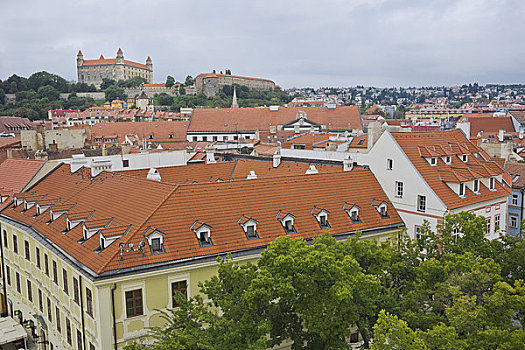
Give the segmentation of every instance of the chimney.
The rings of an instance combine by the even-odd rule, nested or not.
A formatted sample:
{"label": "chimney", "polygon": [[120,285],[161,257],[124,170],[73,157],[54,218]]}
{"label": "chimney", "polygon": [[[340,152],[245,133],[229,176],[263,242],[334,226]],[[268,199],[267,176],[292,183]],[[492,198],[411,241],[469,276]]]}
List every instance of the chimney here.
{"label": "chimney", "polygon": [[498,139],[501,143],[502,142],[504,141],[504,133],[505,131],[500,129],[498,133]]}
{"label": "chimney", "polygon": [[369,124],[368,129],[368,141],[367,145],[368,151],[372,148],[380,137],[382,133],[382,127],[380,122],[374,121]]}
{"label": "chimney", "polygon": [[343,160],[343,170],[345,171],[349,171],[353,169],[353,165],[352,161],[350,157],[349,157]]}
{"label": "chimney", "polygon": [[273,168],[277,168],[280,164],[281,160],[281,155],[276,151],[273,156]]}
{"label": "chimney", "polygon": [[245,178],[248,179],[257,179],[257,176],[253,170],[252,169],[249,173],[249,175]]}
{"label": "chimney", "polygon": [[214,153],[215,149],[212,147],[207,147],[206,150],[206,163],[208,164],[212,164],[216,163],[216,161],[214,157]]}

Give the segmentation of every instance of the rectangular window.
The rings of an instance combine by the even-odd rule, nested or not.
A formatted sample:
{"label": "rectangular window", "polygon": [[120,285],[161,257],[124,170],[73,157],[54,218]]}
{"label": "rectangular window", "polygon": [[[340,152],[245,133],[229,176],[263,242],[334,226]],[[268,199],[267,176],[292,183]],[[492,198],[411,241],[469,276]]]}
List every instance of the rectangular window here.
{"label": "rectangular window", "polygon": [[11,285],[11,280],[10,267],[6,265],[6,276],[8,285]]}
{"label": "rectangular window", "polygon": [[436,157],[432,157],[430,161],[430,164],[433,166],[437,165],[437,159]]}
{"label": "rectangular window", "polygon": [[495,215],[494,218],[494,229],[496,233],[500,228],[500,215]]}
{"label": "rectangular window", "polygon": [[465,194],[465,185],[462,183],[460,183],[459,186],[459,196],[464,196]]}
{"label": "rectangular window", "polygon": [[126,309],[127,317],[139,316],[143,314],[142,295],[142,289],[138,289],[134,290],[125,292],[126,304]]}
{"label": "rectangular window", "polygon": [[396,181],[395,183],[396,197],[402,198],[403,196],[403,182],[400,182]]}
{"label": "rectangular window", "polygon": [[7,231],[5,230],[3,230],[3,239],[4,247],[8,248],[8,242]]}
{"label": "rectangular window", "polygon": [[495,188],[495,182],[493,177],[492,176],[489,180],[489,188],[490,190],[494,190]]}
{"label": "rectangular window", "polygon": [[25,258],[30,261],[31,260],[30,257],[30,248],[29,241],[25,240],[24,242],[25,248]]}
{"label": "rectangular window", "polygon": [[57,305],[55,309],[56,313],[56,327],[58,332],[61,333],[61,325],[60,310]]}
{"label": "rectangular window", "polygon": [[445,160],[446,164],[450,164],[451,162],[451,157],[450,156],[446,156],[446,162]]}
{"label": "rectangular window", "polygon": [[78,350],[82,350],[83,348],[82,343],[83,343],[82,339],[82,335],[80,331],[77,329],[76,333],[77,339],[77,346]]}
{"label": "rectangular window", "polygon": [[512,199],[511,204],[517,206],[518,204],[518,194],[512,194]]}
{"label": "rectangular window", "polygon": [[518,228],[518,217],[514,216],[510,216],[510,227],[513,228]]}
{"label": "rectangular window", "polygon": [[12,236],[13,240],[13,251],[16,253],[18,253],[18,246],[17,237],[14,233]]}
{"label": "rectangular window", "polygon": [[486,218],[486,233],[490,233],[492,232],[491,227],[491,218]]}
{"label": "rectangular window", "polygon": [[41,268],[40,250],[37,246],[36,248],[36,264],[39,269]]}
{"label": "rectangular window", "polygon": [[393,168],[393,160],[391,159],[387,159],[387,170],[392,170]]}
{"label": "rectangular window", "polygon": [[52,262],[53,268],[53,279],[54,283],[58,285],[58,278],[57,263],[54,259]]}
{"label": "rectangular window", "polygon": [[426,196],[418,195],[418,203],[417,210],[421,212],[425,212],[426,210]]}
{"label": "rectangular window", "polygon": [[90,289],[86,287],[86,311],[88,315],[93,316],[93,299],[91,289]]}
{"label": "rectangular window", "polygon": [[39,288],[38,293],[38,299],[39,305],[39,309],[43,314],[43,297],[42,292]]}
{"label": "rectangular window", "polygon": [[77,278],[73,277],[73,289],[74,287],[73,293],[74,293],[73,295],[75,303],[79,304],[79,283]]}
{"label": "rectangular window", "polygon": [[468,160],[468,156],[469,155],[466,154],[462,155],[462,160],[463,162],[467,162]]}
{"label": "rectangular window", "polygon": [[67,270],[65,269],[63,269],[63,287],[64,291],[68,296],[69,294],[68,279]]}
{"label": "rectangular window", "polygon": [[44,263],[45,273],[48,277],[49,276],[49,272],[48,255],[46,254],[44,254]]}
{"label": "rectangular window", "polygon": [[16,289],[18,293],[21,293],[21,287],[20,276],[18,272],[16,272],[15,275],[16,285]]}
{"label": "rectangular window", "polygon": [[47,313],[48,319],[51,323],[52,321],[52,312],[51,301],[47,296]]}
{"label": "rectangular window", "polygon": [[479,180],[475,179],[474,182],[474,184],[473,188],[474,192],[478,193],[479,191]]}
{"label": "rectangular window", "polygon": [[176,300],[175,295],[177,295],[177,293],[181,293],[184,297],[186,300],[187,298],[187,280],[182,280],[184,281],[180,281],[172,283],[172,307],[174,308],[179,306],[179,305]]}
{"label": "rectangular window", "polygon": [[31,282],[28,278],[27,283],[27,296],[29,301],[32,302],[33,302],[33,299],[32,286]]}
{"label": "rectangular window", "polygon": [[67,317],[66,320],[66,335],[67,341],[69,345],[72,345],[72,341],[71,326],[70,321]]}

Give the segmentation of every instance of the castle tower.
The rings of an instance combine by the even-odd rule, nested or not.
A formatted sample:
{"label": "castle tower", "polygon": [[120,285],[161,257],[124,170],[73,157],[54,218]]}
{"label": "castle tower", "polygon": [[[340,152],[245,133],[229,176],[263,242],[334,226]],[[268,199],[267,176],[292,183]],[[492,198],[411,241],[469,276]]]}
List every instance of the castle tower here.
{"label": "castle tower", "polygon": [[122,51],[120,47],[117,52],[116,59],[116,63],[119,64],[123,64],[124,62],[124,56]]}
{"label": "castle tower", "polygon": [[82,66],[84,62],[83,54],[82,53],[80,49],[77,55],[77,67]]}
{"label": "castle tower", "polygon": [[146,65],[148,69],[152,71],[153,70],[153,66],[152,61],[150,57],[151,56],[148,56],[146,61]]}
{"label": "castle tower", "polygon": [[234,87],[232,103],[231,108],[239,108],[239,106],[237,100],[236,92],[236,88]]}

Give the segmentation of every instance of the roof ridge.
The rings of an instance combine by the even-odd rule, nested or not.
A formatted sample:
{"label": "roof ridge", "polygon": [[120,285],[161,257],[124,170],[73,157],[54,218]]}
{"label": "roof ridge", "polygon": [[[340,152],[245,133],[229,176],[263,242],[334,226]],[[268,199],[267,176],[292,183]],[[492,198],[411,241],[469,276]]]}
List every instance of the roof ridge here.
{"label": "roof ridge", "polygon": [[[144,219],[142,223],[137,226],[137,230],[131,233],[125,243],[127,244],[133,237],[134,239],[134,233],[140,232],[141,228],[144,227],[145,224],[153,215],[171,196],[179,187],[178,183],[165,197],[164,199],[160,201],[158,205],[152,210],[148,216]],[[105,263],[100,266],[96,273],[100,273],[104,271],[105,267],[118,255],[121,253],[117,251],[107,259]]]}

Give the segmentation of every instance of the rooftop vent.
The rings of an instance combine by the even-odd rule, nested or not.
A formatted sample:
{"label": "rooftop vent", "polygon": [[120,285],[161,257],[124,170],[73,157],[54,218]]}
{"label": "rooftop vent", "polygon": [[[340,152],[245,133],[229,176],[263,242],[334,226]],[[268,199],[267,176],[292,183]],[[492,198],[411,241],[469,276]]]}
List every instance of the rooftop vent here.
{"label": "rooftop vent", "polygon": [[275,112],[279,110],[279,106],[271,106],[269,107],[270,111],[271,112]]}
{"label": "rooftop vent", "polygon": [[147,178],[148,180],[159,181],[159,182],[161,181],[161,177],[157,169],[153,168],[150,168],[149,172],[148,170]]}

